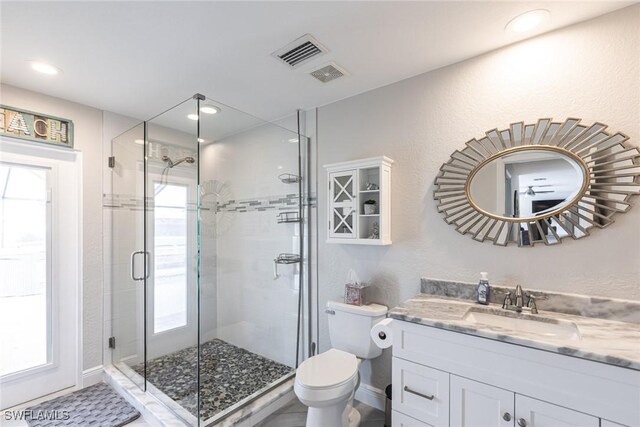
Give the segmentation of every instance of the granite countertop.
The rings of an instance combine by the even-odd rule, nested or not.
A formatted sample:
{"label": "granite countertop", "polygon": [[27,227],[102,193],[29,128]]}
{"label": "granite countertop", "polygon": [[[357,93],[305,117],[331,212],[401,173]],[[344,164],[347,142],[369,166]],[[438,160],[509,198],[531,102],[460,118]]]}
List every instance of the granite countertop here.
{"label": "granite countertop", "polygon": [[[493,303],[487,306],[477,304],[471,300],[431,294],[421,293],[392,309],[388,314],[391,318],[510,343],[609,364],[631,369],[640,370],[640,324],[543,310],[538,303],[539,313],[534,315],[503,310],[499,304]],[[553,324],[562,324],[570,328],[577,326],[577,334],[568,334],[564,338],[545,336],[539,333],[521,330],[517,331],[508,327],[509,317],[542,321]],[[464,319],[469,311],[478,312],[493,312],[505,316],[505,327],[498,321],[500,325],[477,323]]]}

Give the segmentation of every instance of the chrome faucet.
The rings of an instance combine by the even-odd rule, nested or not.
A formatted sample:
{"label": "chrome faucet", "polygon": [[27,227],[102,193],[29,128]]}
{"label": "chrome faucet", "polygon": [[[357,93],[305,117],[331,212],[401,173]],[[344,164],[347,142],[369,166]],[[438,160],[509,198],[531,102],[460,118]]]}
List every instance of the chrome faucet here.
{"label": "chrome faucet", "polygon": [[515,289],[515,293],[516,301],[515,306],[519,308],[522,308],[524,304],[523,301],[523,292],[522,287],[518,284]]}
{"label": "chrome faucet", "polygon": [[504,299],[502,307],[503,309],[515,311],[519,313],[523,311],[528,311],[532,314],[538,314],[538,311],[534,296],[530,293],[526,293],[528,300],[526,306],[524,305],[523,290],[521,286],[517,285],[515,289],[515,304],[513,303],[512,294],[511,292],[508,292]]}

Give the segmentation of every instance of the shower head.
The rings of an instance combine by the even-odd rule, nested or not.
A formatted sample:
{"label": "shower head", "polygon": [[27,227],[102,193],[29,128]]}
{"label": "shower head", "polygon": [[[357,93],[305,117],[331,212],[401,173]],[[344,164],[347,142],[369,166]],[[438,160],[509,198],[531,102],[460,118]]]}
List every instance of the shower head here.
{"label": "shower head", "polygon": [[185,157],[174,162],[167,156],[166,155],[162,157],[162,160],[168,163],[168,168],[172,168],[177,165],[184,162],[191,164],[195,163],[195,159],[192,157]]}

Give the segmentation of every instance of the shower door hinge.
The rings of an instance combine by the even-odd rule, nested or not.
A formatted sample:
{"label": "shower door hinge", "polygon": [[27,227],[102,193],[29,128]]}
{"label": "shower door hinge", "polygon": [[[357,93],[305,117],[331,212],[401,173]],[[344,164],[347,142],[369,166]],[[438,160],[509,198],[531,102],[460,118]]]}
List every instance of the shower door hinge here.
{"label": "shower door hinge", "polygon": [[108,342],[108,347],[111,349],[115,349],[116,346],[116,342],[115,337],[109,337]]}
{"label": "shower door hinge", "polygon": [[108,167],[110,168],[114,168],[115,166],[115,156],[111,156],[109,157],[108,158]]}

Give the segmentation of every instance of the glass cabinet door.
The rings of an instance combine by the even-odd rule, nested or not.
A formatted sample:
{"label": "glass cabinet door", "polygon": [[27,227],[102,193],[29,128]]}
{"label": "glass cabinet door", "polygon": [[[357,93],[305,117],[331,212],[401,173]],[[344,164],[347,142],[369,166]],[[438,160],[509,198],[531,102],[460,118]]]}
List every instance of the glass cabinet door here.
{"label": "glass cabinet door", "polygon": [[329,224],[329,236],[333,238],[354,238],[357,236],[356,227],[357,223],[356,218],[357,213],[356,198],[356,179],[357,177],[355,169],[348,171],[332,173],[329,176],[330,205]]}

